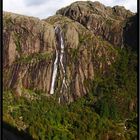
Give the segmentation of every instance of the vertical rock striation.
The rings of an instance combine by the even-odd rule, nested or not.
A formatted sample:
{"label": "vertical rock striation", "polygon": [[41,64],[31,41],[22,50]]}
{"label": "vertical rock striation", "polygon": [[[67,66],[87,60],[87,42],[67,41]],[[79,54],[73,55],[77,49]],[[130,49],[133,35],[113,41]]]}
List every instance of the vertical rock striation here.
{"label": "vertical rock striation", "polygon": [[116,46],[120,47],[130,42],[126,40],[126,33],[129,32],[129,22],[125,22],[134,14],[122,7],[107,7],[97,2],[94,3],[90,2],[76,2],[69,6],[58,11],[57,14],[47,19],[41,20],[33,17],[29,17],[11,13],[4,12],[3,31],[3,84],[4,90],[11,90],[18,96],[22,96],[23,93],[28,91],[25,89],[43,93],[48,96],[55,94],[58,98],[59,102],[71,102],[82,96],[86,95],[92,87],[91,82],[98,75],[103,76],[108,73],[112,63],[114,63],[118,56]]}

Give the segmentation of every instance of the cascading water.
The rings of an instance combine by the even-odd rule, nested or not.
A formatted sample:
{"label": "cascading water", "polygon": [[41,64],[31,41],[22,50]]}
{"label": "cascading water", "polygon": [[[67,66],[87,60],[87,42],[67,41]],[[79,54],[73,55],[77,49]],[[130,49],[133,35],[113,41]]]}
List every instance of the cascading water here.
{"label": "cascading water", "polygon": [[67,88],[66,79],[66,71],[64,67],[63,61],[64,57],[64,46],[65,48],[64,43],[62,36],[62,30],[60,33],[61,42],[61,46],[60,57],[60,63],[62,68],[63,74],[64,75],[63,78],[61,90],[61,93],[64,86],[66,87],[64,88]]}
{"label": "cascading water", "polygon": [[57,74],[58,66],[58,52],[56,48],[56,57],[54,63],[53,72],[52,77],[52,81],[50,90],[50,94],[54,94],[54,90],[55,82]]}
{"label": "cascading water", "polygon": [[[55,83],[58,69],[58,67],[59,63],[62,69],[63,77],[62,84],[60,92],[61,94],[63,91],[64,86],[66,88],[67,88],[66,79],[66,71],[64,67],[64,62],[63,64],[64,60],[63,62],[64,58],[64,52],[65,54],[64,50],[65,48],[63,39],[62,34],[62,29],[61,31],[60,27],[57,26],[55,29],[56,37],[57,35],[58,47],[56,49],[56,57],[53,65],[52,80],[50,90],[50,94],[54,94]],[[60,101],[60,98],[59,99]]]}

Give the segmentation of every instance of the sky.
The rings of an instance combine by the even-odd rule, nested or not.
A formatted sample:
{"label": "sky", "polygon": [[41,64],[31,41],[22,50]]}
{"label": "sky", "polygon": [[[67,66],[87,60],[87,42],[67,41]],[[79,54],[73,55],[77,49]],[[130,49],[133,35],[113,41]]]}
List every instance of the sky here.
{"label": "sky", "polygon": [[[41,19],[46,18],[55,14],[55,12],[63,7],[67,6],[76,1],[78,0],[3,0],[3,9],[4,11],[16,13],[24,15],[32,16],[37,17]],[[108,6],[113,6],[118,5],[123,6],[127,9],[128,9],[133,12],[137,12],[137,0],[98,0],[100,2],[105,5]],[[82,1],[88,1],[86,0],[79,0]],[[97,1],[97,0],[89,0],[92,1]]]}

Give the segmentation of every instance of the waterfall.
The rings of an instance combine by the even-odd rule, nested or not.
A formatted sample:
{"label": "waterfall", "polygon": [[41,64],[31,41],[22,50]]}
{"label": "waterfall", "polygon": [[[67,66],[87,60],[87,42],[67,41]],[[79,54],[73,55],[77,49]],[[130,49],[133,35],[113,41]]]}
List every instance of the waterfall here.
{"label": "waterfall", "polygon": [[55,82],[57,74],[58,64],[58,53],[56,48],[56,57],[54,63],[53,72],[52,77],[52,81],[50,90],[50,94],[54,94],[54,90]]}
{"label": "waterfall", "polygon": [[[57,74],[58,66],[58,59],[59,55],[57,49],[56,47],[56,56],[53,66],[52,78],[51,82],[52,80],[50,90],[50,94],[54,94],[54,88]],[[56,34],[58,32],[58,28],[56,26],[55,31]]]}
{"label": "waterfall", "polygon": [[[58,65],[60,65],[62,69],[63,78],[62,83],[61,89],[60,92],[61,94],[63,91],[64,86],[66,88],[67,88],[66,79],[66,71],[64,67],[64,62],[63,64],[64,60],[64,53],[65,53],[64,51],[65,47],[63,38],[62,33],[62,29],[61,31],[60,27],[57,26],[55,29],[55,31],[58,43],[58,47],[56,49],[56,56],[53,66],[52,78],[51,82],[52,81],[51,83],[50,94],[54,94],[55,84],[57,73],[58,69]],[[59,101],[60,103],[60,99],[59,97]]]}
{"label": "waterfall", "polygon": [[[64,77],[63,78],[61,90],[63,89],[64,85],[65,87],[66,88],[67,88],[66,81],[66,73],[63,62],[64,54],[64,46],[65,48],[63,39],[62,34],[62,30],[60,33],[61,44],[60,57],[60,62],[62,69]],[[61,91],[61,92],[62,92],[63,91]]]}

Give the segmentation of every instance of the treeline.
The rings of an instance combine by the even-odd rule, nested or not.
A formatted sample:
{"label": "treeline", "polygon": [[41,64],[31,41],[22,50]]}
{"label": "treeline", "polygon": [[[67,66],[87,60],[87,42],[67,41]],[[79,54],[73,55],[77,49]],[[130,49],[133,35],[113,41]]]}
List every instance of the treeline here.
{"label": "treeline", "polygon": [[55,97],[48,98],[44,96],[40,93],[37,94],[31,91],[27,93],[35,98],[32,101],[23,96],[19,98],[15,97],[13,91],[5,91],[3,94],[3,120],[8,123],[12,126],[16,127],[20,130],[24,131],[32,136],[33,139],[38,140],[106,140],[110,139],[115,140],[137,140],[137,75],[137,54],[129,50],[118,50],[119,55],[118,59],[110,68],[106,73],[96,76],[94,80],[91,83],[91,88],[89,94],[68,105],[60,105]]}

